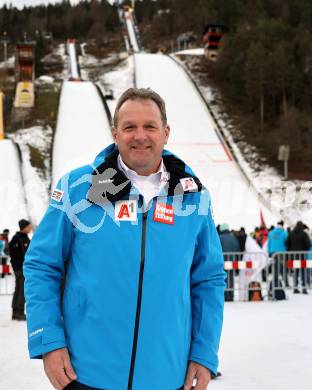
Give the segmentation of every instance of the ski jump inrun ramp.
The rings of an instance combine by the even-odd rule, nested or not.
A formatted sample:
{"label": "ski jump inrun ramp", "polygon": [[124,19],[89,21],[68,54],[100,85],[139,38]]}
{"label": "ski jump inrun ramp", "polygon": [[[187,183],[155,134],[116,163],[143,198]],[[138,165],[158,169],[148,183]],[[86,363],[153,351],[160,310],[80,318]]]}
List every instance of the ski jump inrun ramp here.
{"label": "ski jump inrun ramp", "polygon": [[205,186],[207,186],[211,194],[216,224],[228,223],[232,229],[243,226],[249,230],[260,224],[260,209],[267,224],[273,224],[277,222],[276,217],[264,205],[255,190],[244,176],[219,133],[215,123],[205,103],[185,71],[170,57],[160,54],[134,54],[136,86],[140,88],[151,88],[160,94],[166,102],[168,122],[171,127],[171,132],[167,148],[184,160],[193,169]]}

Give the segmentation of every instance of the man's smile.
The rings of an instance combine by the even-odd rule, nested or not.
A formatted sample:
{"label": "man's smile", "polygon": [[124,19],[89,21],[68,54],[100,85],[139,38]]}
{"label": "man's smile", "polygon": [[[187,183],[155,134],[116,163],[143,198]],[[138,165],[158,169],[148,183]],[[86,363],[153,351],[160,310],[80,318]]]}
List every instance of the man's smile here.
{"label": "man's smile", "polygon": [[132,146],[131,149],[138,151],[143,151],[150,150],[151,148],[151,146],[144,146],[146,147],[138,146]]}

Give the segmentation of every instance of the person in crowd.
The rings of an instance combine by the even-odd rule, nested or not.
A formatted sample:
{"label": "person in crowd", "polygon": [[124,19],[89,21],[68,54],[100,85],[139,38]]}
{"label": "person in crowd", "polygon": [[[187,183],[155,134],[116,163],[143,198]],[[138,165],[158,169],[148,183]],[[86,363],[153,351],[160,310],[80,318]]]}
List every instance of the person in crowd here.
{"label": "person in crowd", "polygon": [[253,281],[261,282],[261,270],[265,267],[266,263],[267,256],[265,256],[264,251],[258,244],[255,238],[251,234],[247,234],[245,244],[245,248],[243,256],[241,260],[245,262],[248,261],[253,263],[255,261],[257,264],[257,268],[247,269],[249,268],[239,270],[238,279],[238,299],[242,301],[247,301],[249,298],[250,286],[250,282],[255,282]]}
{"label": "person in crowd", "polygon": [[[268,235],[268,251],[270,258],[276,253],[283,253],[287,251],[286,242],[288,234],[284,229],[284,222],[280,221],[275,228],[270,231]],[[279,275],[281,275],[286,286],[289,287],[288,274],[286,264],[286,259],[285,255],[278,255],[274,257],[275,261],[274,265],[273,265],[275,285],[278,286],[278,281]]]}
{"label": "person in crowd", "polygon": [[275,228],[270,231],[268,235],[268,252],[270,257],[275,253],[280,252],[284,252],[287,250],[286,243],[286,239],[287,241],[288,234],[284,229],[284,222],[280,221]]}
{"label": "person in crowd", "polygon": [[244,252],[245,250],[245,245],[247,237],[247,235],[244,227],[241,227],[239,231],[235,233],[238,240],[240,249],[240,252]]}
{"label": "person in crowd", "polygon": [[250,234],[251,237],[257,241],[258,241],[258,240],[260,233],[260,229],[259,227],[255,227],[254,231]]}
{"label": "person in crowd", "polygon": [[263,248],[268,238],[268,231],[266,227],[267,226],[261,225],[259,231],[258,235],[256,240],[257,240],[258,245],[262,248]]}
{"label": "person in crowd", "polygon": [[12,320],[26,320],[25,309],[24,287],[24,283],[23,266],[25,255],[30,243],[29,234],[32,230],[32,226],[30,222],[24,219],[23,219],[18,222],[20,230],[14,235],[9,243],[9,251],[11,259],[11,264],[14,271],[16,281],[15,282],[15,290],[13,295],[12,306]]}
{"label": "person in crowd", "polygon": [[[4,229],[2,233],[0,235],[0,254],[1,264],[3,265],[7,265],[8,261],[9,252],[9,248],[8,241],[9,243],[8,237],[9,233],[9,229]],[[1,276],[3,279],[6,275],[6,273],[2,273]]]}
{"label": "person in crowd", "polygon": [[2,256],[5,243],[1,234],[0,235],[0,256]]}
{"label": "person in crowd", "polygon": [[[2,234],[0,234],[0,263],[1,265],[5,265],[6,263],[6,256],[5,258],[4,253],[3,251],[5,246],[5,242],[3,238]],[[5,273],[3,272],[0,273],[1,278],[3,278],[5,277]]]}
{"label": "person in crowd", "polygon": [[[220,226],[220,239],[225,261],[233,261],[238,260],[237,254],[231,254],[231,252],[240,252],[240,245],[238,240],[234,233],[229,231],[229,225],[225,223]],[[225,301],[234,301],[234,270],[227,270],[227,288],[225,292]]]}
{"label": "person in crowd", "polygon": [[4,255],[9,255],[9,233],[10,233],[9,229],[4,229],[1,235],[2,237],[3,242],[4,240],[4,246],[3,251]]}
{"label": "person in crowd", "polygon": [[[52,194],[50,205],[31,242],[24,265],[29,349],[31,359],[43,357],[45,371],[54,388],[71,390],[120,389],[136,390],[191,389],[195,379],[195,390],[206,390],[212,373],[217,374],[217,354],[222,325],[225,279],[222,250],[213,220],[209,194],[192,171],[184,162],[164,148],[170,133],[163,99],[153,90],[130,88],[120,98],[116,107],[112,132],[114,143],[105,148],[92,164],[73,170],[61,179]],[[66,269],[66,280],[62,305],[60,303],[60,284]]]}
{"label": "person in crowd", "polygon": [[[312,260],[312,229],[309,229],[307,225],[305,231],[308,236],[310,241],[310,245],[309,252],[306,259],[308,260]],[[312,272],[311,268],[307,268],[306,270],[307,276],[307,284],[310,289],[311,286],[311,276]]]}
{"label": "person in crowd", "polygon": [[[290,231],[286,241],[286,246],[288,251],[293,251],[297,252],[304,251],[309,251],[311,245],[310,240],[307,234],[304,230],[306,226],[304,225],[302,221],[298,221],[294,229]],[[302,294],[308,294],[306,286],[307,282],[307,274],[306,269],[303,268],[299,269],[294,269],[295,274],[294,293],[300,293],[299,286],[299,273],[301,278]],[[303,254],[292,255],[292,259],[297,260],[303,260],[306,256]]]}

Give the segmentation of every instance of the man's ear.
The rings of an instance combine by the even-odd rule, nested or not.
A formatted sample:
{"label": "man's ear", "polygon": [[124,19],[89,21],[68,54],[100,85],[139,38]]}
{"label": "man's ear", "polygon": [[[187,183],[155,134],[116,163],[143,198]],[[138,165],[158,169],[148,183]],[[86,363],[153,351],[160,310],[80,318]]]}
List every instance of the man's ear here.
{"label": "man's ear", "polygon": [[111,128],[111,133],[114,141],[116,144],[117,129],[114,127]]}
{"label": "man's ear", "polygon": [[164,130],[165,130],[166,139],[165,144],[167,144],[169,137],[170,133],[170,129],[171,130],[169,125],[166,125]]}

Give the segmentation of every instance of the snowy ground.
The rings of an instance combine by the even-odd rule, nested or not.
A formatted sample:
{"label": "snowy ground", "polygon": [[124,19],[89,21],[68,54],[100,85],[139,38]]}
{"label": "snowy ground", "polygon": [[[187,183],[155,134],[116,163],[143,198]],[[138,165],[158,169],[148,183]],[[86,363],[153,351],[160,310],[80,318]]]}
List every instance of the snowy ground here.
{"label": "snowy ground", "polygon": [[112,69],[118,65],[124,58],[122,53],[114,52],[109,53],[103,58],[98,58],[86,52],[86,48],[87,44],[85,41],[84,43],[80,44],[81,51],[81,55],[79,55],[78,60],[80,67],[80,71],[82,80],[86,81],[90,81],[97,82],[107,71]]}
{"label": "snowy ground", "polygon": [[0,378],[0,390],[7,390],[11,389],[20,390],[24,390],[28,389],[35,390],[39,390],[52,389],[44,375],[42,368],[42,361],[29,361],[27,354],[27,337],[26,324],[23,322],[11,321],[11,311],[10,307],[11,301],[11,296],[0,296],[0,365],[2,374]]}
{"label": "snowy ground", "polygon": [[8,68],[14,68],[15,64],[15,56],[13,56],[8,58],[6,64],[4,61],[0,62],[0,69],[7,67]]}
{"label": "snowy ground", "polygon": [[188,49],[180,51],[173,53],[176,55],[187,55],[200,56],[204,55],[204,48],[194,48],[192,49]]}
{"label": "snowy ground", "polygon": [[61,82],[68,77],[67,60],[65,45],[64,43],[58,45],[56,49],[51,53],[48,54],[40,61],[47,66],[51,66],[55,65],[63,67],[62,71],[61,72],[55,71],[49,72],[49,76],[52,76],[57,82]]}
{"label": "snowy ground", "polygon": [[118,99],[123,92],[127,89],[134,86],[134,63],[133,56],[131,56],[120,64],[120,65],[113,70],[109,72],[105,73],[99,78],[99,82],[103,87],[107,91],[113,91],[113,99],[107,100],[108,105],[111,113],[113,115]]}
{"label": "snowy ground", "polygon": [[[288,301],[251,303],[244,302],[226,303],[224,325],[220,353],[220,370],[224,376],[211,383],[208,388],[214,390],[312,390],[312,376],[309,367],[312,355],[312,294],[305,296],[292,296]],[[5,352],[0,354],[0,366],[5,375],[0,376],[0,389],[30,390],[47,390],[52,388],[44,375],[41,361],[28,359],[26,340],[26,328],[25,323],[10,321],[10,296],[0,296],[0,351]]]}

